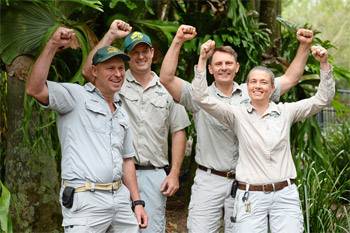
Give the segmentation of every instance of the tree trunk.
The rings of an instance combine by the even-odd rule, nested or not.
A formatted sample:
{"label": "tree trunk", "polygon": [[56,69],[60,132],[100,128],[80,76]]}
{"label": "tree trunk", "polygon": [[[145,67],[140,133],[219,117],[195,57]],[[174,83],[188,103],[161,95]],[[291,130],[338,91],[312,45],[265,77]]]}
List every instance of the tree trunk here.
{"label": "tree trunk", "polygon": [[[36,146],[34,151],[34,146],[24,142],[24,138],[25,132],[21,130],[23,126],[23,121],[29,121],[30,125],[34,128],[38,113],[33,111],[33,115],[29,117],[24,115],[24,98],[25,82],[23,81],[27,75],[32,59],[24,56],[18,58],[6,69],[9,75],[8,80],[8,92],[6,104],[8,109],[7,114],[8,123],[7,140],[5,163],[5,182],[11,193],[11,201],[10,210],[14,231],[23,233],[30,232],[62,232],[60,208],[58,201],[59,176],[58,176],[56,159],[52,155],[52,151]],[[51,140],[45,139],[46,142]],[[25,110],[30,111],[30,109]]]}
{"label": "tree trunk", "polygon": [[169,0],[160,0],[162,1],[158,1],[157,18],[163,21],[166,20],[168,20],[168,15],[170,7],[171,1]]}
{"label": "tree trunk", "polygon": [[276,21],[276,17],[280,15],[281,13],[281,1],[279,0],[262,0],[264,1],[260,1],[260,22],[265,23],[267,27],[271,32],[270,37],[272,44],[272,46],[269,52],[267,53],[272,55],[277,56],[278,52],[280,48],[281,40],[281,29],[280,24]]}

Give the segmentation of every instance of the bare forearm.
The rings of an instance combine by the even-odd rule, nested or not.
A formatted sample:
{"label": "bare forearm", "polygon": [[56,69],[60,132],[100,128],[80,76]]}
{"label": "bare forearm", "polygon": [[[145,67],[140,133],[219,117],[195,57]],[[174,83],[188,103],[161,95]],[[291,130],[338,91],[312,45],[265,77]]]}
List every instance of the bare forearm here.
{"label": "bare forearm", "polygon": [[185,130],[179,130],[181,131],[174,132],[172,135],[172,165],[170,173],[171,174],[178,176],[180,175],[180,171],[182,163],[184,158],[184,154],[186,145],[186,134]]}
{"label": "bare forearm", "polygon": [[137,182],[136,176],[136,172],[133,160],[130,158],[126,159],[124,159],[123,166],[123,181],[126,186],[129,190],[131,197],[132,201],[141,199],[140,198]]}
{"label": "bare forearm", "polygon": [[163,60],[160,72],[160,81],[165,85],[171,82],[175,77],[177,67],[178,63],[178,60],[181,48],[183,44],[183,42],[178,40],[174,38]]}
{"label": "bare forearm", "polygon": [[304,70],[308,57],[310,48],[310,44],[301,44],[298,48],[296,55],[292,62],[286,71],[284,75],[283,79],[281,79],[281,95],[285,93],[299,82],[300,79],[303,74]]}
{"label": "bare forearm", "polygon": [[49,41],[46,45],[34,64],[31,71],[26,83],[26,90],[27,94],[32,96],[42,103],[47,104],[48,102],[48,93],[46,83],[50,67],[50,66],[58,48],[53,45]]}

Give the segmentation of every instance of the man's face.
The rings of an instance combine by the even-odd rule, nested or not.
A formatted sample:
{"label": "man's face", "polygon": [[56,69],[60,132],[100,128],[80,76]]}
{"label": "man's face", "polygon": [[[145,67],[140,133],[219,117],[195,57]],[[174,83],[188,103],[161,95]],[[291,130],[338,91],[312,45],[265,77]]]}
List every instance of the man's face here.
{"label": "man's face", "polygon": [[102,93],[107,94],[113,94],[119,91],[121,88],[123,84],[125,75],[125,65],[123,60],[117,57],[112,57],[114,58],[109,59],[106,61],[98,64],[94,66],[93,67],[92,71],[94,76],[96,77],[95,81],[95,85]]}
{"label": "man's face", "polygon": [[127,54],[130,56],[129,67],[132,72],[143,73],[148,72],[151,70],[151,66],[154,53],[154,49],[149,46],[149,45],[142,43],[141,43],[137,45]]}
{"label": "man's face", "polygon": [[274,85],[272,82],[270,74],[262,70],[254,70],[249,76],[247,86],[248,84],[248,92],[250,97],[252,101],[269,101],[270,97],[274,90]]}
{"label": "man's face", "polygon": [[239,63],[236,61],[234,56],[228,53],[220,51],[217,51],[213,54],[211,62],[208,67],[209,69],[209,73],[213,75],[216,83],[223,84],[232,85],[233,80],[235,76],[239,69]]}

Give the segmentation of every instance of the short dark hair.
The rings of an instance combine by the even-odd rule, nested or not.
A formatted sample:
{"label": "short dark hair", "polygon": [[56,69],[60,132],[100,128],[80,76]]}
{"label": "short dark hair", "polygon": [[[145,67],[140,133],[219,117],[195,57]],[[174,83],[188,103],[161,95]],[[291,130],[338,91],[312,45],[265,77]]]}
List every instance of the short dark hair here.
{"label": "short dark hair", "polygon": [[236,51],[230,46],[222,46],[215,48],[213,54],[209,59],[209,64],[211,64],[213,55],[217,52],[222,52],[227,53],[233,56],[236,62],[238,61],[237,58],[238,60],[238,55]]}
{"label": "short dark hair", "polygon": [[266,73],[270,76],[272,85],[274,85],[274,79],[275,77],[272,71],[268,68],[264,66],[257,66],[253,68],[252,68],[249,72],[247,76],[247,81],[248,83],[251,75],[251,73],[253,73],[255,71],[262,71]]}

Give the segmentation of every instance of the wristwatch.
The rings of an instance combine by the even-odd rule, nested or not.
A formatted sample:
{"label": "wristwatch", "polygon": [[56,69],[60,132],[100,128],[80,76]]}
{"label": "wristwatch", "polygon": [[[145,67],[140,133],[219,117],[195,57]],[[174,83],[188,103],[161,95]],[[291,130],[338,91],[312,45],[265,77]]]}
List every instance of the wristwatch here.
{"label": "wristwatch", "polygon": [[134,200],[136,201],[132,201],[132,209],[134,212],[135,206],[139,205],[143,205],[141,206],[145,207],[145,202],[142,200]]}

